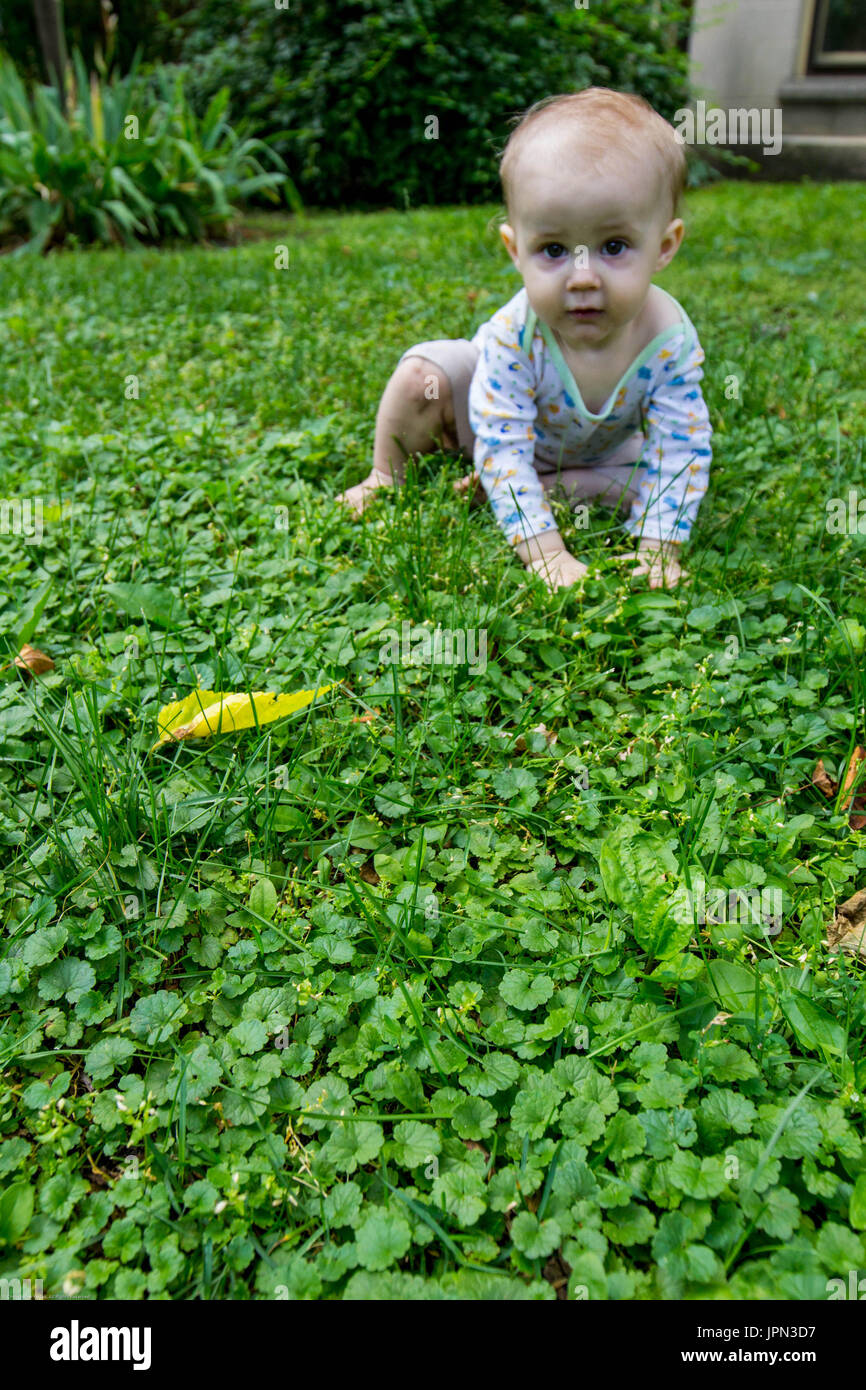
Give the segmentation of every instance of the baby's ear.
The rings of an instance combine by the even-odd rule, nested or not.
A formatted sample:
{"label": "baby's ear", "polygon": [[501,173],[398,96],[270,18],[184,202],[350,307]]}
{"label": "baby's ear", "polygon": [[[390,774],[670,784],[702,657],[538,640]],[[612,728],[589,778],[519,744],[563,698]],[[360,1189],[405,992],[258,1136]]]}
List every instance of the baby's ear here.
{"label": "baby's ear", "polygon": [[500,235],[511,259],[516,265],[517,259],[517,251],[515,234],[512,227],[508,223],[504,223],[499,226]]}

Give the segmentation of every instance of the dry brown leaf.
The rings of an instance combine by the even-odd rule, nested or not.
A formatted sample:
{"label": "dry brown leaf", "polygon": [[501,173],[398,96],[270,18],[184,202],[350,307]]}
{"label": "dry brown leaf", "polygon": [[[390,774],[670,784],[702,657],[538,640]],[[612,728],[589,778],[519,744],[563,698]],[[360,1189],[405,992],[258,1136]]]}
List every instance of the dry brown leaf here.
{"label": "dry brown leaf", "polygon": [[732,1015],[728,1012],[723,1011],[716,1014],[710,1021],[701,1031],[705,1034],[712,1026],[722,1026]]}
{"label": "dry brown leaf", "polygon": [[847,809],[854,793],[844,796],[854,784],[861,764],[866,758],[866,749],[858,745],[854,750],[848,764],[842,786],[842,790],[844,798],[841,804],[841,809]]}
{"label": "dry brown leaf", "polygon": [[55,665],[54,661],[42,651],[29,645],[25,644],[15,658],[15,665],[21,669],[25,670],[34,675],[39,675],[54,669]]}
{"label": "dry brown leaf", "polygon": [[482,1144],[473,1140],[464,1140],[464,1146],[469,1149],[475,1149],[480,1151],[486,1162],[489,1160],[489,1154]]}
{"label": "dry brown leaf", "polygon": [[380,877],[374,867],[373,861],[371,858],[360,867],[359,874],[363,881],[373,886],[377,886],[380,881]]}
{"label": "dry brown leaf", "polygon": [[838,784],[831,779],[827,773],[824,765],[823,760],[819,760],[812,774],[811,781],[825,796],[829,798],[835,795]]}
{"label": "dry brown leaf", "polygon": [[842,950],[866,960],[866,889],[862,889],[838,907],[834,923],[828,928],[827,939],[829,948],[834,951]]}
{"label": "dry brown leaf", "polygon": [[[852,798],[850,794],[841,803],[840,810],[846,810],[850,806],[849,824],[852,829],[859,830],[866,826],[866,801],[866,795],[858,794]],[[834,797],[839,789],[839,783],[831,778],[826,771],[823,760],[819,760],[812,774],[811,781],[828,799]],[[866,757],[866,749],[858,745],[854,750],[846,768],[842,786],[843,793],[852,787],[856,779],[860,765]]]}

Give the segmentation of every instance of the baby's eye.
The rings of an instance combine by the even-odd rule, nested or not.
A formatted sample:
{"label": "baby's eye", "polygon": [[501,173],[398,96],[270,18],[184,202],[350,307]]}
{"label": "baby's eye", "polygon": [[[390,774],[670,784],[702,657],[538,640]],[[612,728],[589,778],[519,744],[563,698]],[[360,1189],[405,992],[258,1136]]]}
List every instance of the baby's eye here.
{"label": "baby's eye", "polygon": [[[624,240],[618,238],[614,238],[607,241],[602,249],[606,249],[613,246],[625,248],[626,244]],[[618,251],[614,256],[619,255]]]}
{"label": "baby's eye", "polygon": [[542,254],[545,255],[549,252],[553,253],[547,258],[552,259],[559,259],[563,255],[568,254],[566,247],[559,243],[549,243],[542,248]]}

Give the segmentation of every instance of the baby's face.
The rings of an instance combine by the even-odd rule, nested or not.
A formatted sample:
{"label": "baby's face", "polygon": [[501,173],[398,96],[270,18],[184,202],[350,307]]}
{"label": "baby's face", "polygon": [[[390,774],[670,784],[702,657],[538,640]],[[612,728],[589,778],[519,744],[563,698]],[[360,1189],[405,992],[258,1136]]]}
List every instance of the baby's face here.
{"label": "baby's face", "polygon": [[[628,160],[627,175],[591,168],[575,171],[574,146],[565,146],[555,132],[527,143],[516,168],[512,201],[513,222],[500,229],[510,255],[523,278],[529,300],[539,319],[554,329],[567,346],[596,352],[615,347],[646,305],[652,276],[673,259],[684,231],[681,219],[670,220],[657,166],[648,159],[644,165]],[[589,308],[599,311],[583,317],[572,311]]]}

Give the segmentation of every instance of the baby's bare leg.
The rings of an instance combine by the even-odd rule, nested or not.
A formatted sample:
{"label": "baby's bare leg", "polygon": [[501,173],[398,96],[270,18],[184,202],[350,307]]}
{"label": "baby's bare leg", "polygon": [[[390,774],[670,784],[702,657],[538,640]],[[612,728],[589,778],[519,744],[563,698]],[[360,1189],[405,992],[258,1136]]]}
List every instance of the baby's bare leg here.
{"label": "baby's bare leg", "polygon": [[610,508],[619,507],[627,512],[637,497],[642,474],[632,465],[623,465],[560,469],[558,473],[539,474],[545,491],[552,491],[561,488],[569,502],[573,504],[581,500],[595,500]]}
{"label": "baby's bare leg", "polygon": [[430,453],[440,447],[449,448],[458,446],[450,383],[446,375],[429,360],[417,355],[410,355],[400,362],[386,385],[377,412],[372,473],[359,484],[340,494],[337,500],[345,502],[358,517],[377,489],[405,481],[405,461],[411,455]]}
{"label": "baby's bare leg", "polygon": [[429,453],[441,445],[446,448],[457,447],[456,430],[450,384],[447,375],[429,360],[412,354],[400,363],[387,384],[378,408],[374,449],[374,467],[401,483],[405,477],[405,459],[410,455]]}

